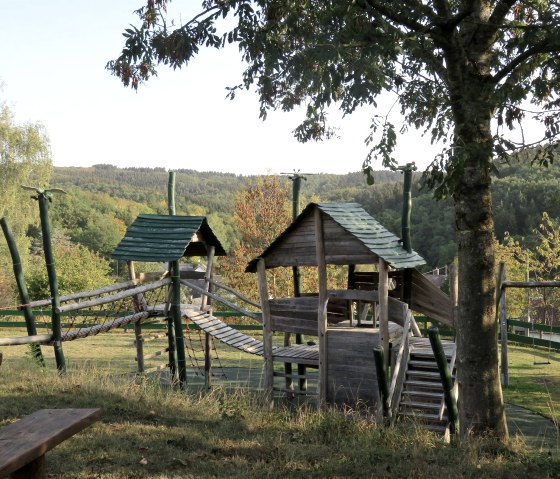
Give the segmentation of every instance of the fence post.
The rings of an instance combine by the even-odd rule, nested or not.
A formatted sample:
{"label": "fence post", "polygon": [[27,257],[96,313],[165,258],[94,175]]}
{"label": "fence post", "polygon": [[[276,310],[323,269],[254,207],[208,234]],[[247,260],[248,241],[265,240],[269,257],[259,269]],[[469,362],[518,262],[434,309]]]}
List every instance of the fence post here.
{"label": "fence post", "polygon": [[506,289],[503,285],[506,279],[506,268],[504,262],[500,262],[497,283],[496,294],[499,299],[498,304],[498,309],[497,314],[499,314],[501,347],[501,376],[502,386],[507,387],[509,383],[508,366],[508,353],[507,349],[508,333],[507,319],[506,298]]}

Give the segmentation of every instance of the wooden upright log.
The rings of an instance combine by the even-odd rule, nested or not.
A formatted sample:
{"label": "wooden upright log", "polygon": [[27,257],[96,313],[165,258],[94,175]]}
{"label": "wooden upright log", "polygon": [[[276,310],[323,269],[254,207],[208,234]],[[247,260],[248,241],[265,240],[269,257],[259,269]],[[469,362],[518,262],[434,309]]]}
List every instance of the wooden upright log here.
{"label": "wooden upright log", "polygon": [[378,298],[379,302],[379,319],[380,343],[383,348],[384,352],[385,366],[388,367],[389,355],[389,325],[388,296],[388,264],[381,258],[379,258],[378,266],[379,272]]}
{"label": "wooden upright log", "polygon": [[61,372],[66,372],[66,366],[65,359],[62,347],[62,332],[61,317],[57,310],[60,306],[60,302],[53,250],[52,249],[52,244],[50,224],[48,214],[48,206],[50,199],[45,191],[37,194],[36,198],[39,204],[44,253],[48,277],[51,296],[52,311],[51,312],[54,352],[57,368]]}
{"label": "wooden upright log", "polygon": [[[141,321],[136,321],[134,324],[135,341],[136,349],[136,353],[137,369],[138,373],[143,373],[145,369],[144,362],[144,353],[142,331]],[[133,261],[127,261],[127,265],[131,281],[136,281],[136,275],[134,263]],[[138,298],[135,298],[133,303],[135,312],[140,311],[140,306]]]}
{"label": "wooden upright log", "polygon": [[[205,331],[204,363],[205,375],[205,386],[208,390],[211,386],[212,363],[211,352],[211,339],[209,333]],[[205,274],[205,288],[206,292],[211,293],[212,286],[213,266],[213,262],[215,254],[215,246],[210,246],[208,250],[207,259],[207,266]],[[211,304],[211,298],[207,295],[202,295],[201,309],[203,312],[207,304]]]}
{"label": "wooden upright log", "polygon": [[499,298],[498,307],[500,326],[501,350],[501,374],[502,386],[507,387],[509,383],[508,367],[507,334],[507,321],[506,298],[506,289],[502,286],[506,279],[506,268],[504,262],[500,262],[499,267],[498,278],[496,292]]}
{"label": "wooden upright log", "polygon": [[180,297],[180,289],[181,285],[180,280],[180,274],[179,261],[172,261],[172,301],[171,314],[173,325],[175,340],[175,351],[177,363],[177,374],[180,388],[184,389],[187,383],[186,360],[184,337],[182,325],[182,319]]}
{"label": "wooden upright log", "polygon": [[453,328],[456,328],[457,323],[458,305],[458,275],[457,266],[455,262],[449,266],[449,276],[450,296],[452,303],[453,311],[453,315],[452,322]]}
{"label": "wooden upright log", "polygon": [[[13,266],[13,270],[21,302],[26,324],[27,332],[29,336],[33,336],[37,335],[35,319],[31,308],[29,305],[29,296],[21,264],[21,260],[15,239],[9,224],[5,218],[1,218],[0,222],[8,247],[11,257]],[[31,352],[33,357],[40,365],[44,367],[45,363],[40,346],[39,344],[31,344]]]}
{"label": "wooden upright log", "polygon": [[321,211],[317,208],[314,213],[315,227],[316,255],[316,259],[318,267],[318,281],[319,291],[318,314],[318,329],[319,351],[319,396],[318,394],[319,407],[323,407],[326,403],[327,395],[328,376],[327,353],[327,303],[328,299],[326,261],[322,215]]}
{"label": "wooden upright log", "polygon": [[257,264],[258,280],[258,285],[261,304],[263,324],[263,350],[265,378],[265,389],[266,399],[270,408],[274,406],[273,397],[273,375],[274,369],[272,349],[272,340],[273,334],[271,324],[271,318],[269,300],[268,285],[267,287],[265,260],[259,257]]}

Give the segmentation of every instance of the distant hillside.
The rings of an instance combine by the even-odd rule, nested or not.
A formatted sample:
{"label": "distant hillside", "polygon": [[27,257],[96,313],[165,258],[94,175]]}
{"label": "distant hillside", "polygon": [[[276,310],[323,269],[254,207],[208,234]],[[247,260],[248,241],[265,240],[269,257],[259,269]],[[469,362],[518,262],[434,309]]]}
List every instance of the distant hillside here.
{"label": "distant hillside", "polygon": [[[89,168],[71,167],[55,167],[51,184],[68,190],[72,194],[57,200],[52,207],[54,221],[71,237],[106,256],[128,224],[141,212],[166,213],[168,172],[163,168],[118,168],[112,165],[100,164]],[[533,229],[537,227],[543,211],[547,211],[554,219],[560,217],[560,167],[555,163],[548,168],[531,167],[526,163],[515,163],[500,167],[500,176],[494,179],[493,192],[497,237],[502,238],[505,231],[530,242]],[[388,171],[375,172],[376,185],[368,186],[361,172],[342,175],[326,174],[308,175],[302,186],[302,202],[309,200],[358,202],[387,228],[399,235],[402,204],[402,174]],[[236,233],[231,223],[232,210],[236,193],[254,178],[225,173],[178,170],[176,174],[176,205],[179,214],[206,214],[213,227],[228,246]],[[416,174],[413,189],[412,231],[413,247],[425,257],[431,266],[441,266],[449,263],[455,254],[454,233],[454,216],[451,200],[437,202],[433,200],[431,193],[420,189],[420,174]]]}

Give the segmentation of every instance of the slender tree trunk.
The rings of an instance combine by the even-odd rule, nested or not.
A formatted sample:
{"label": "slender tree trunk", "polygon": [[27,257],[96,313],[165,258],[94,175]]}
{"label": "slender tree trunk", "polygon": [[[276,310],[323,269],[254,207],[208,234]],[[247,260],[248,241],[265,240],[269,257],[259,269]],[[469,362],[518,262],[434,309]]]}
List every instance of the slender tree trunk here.
{"label": "slender tree trunk", "polygon": [[467,106],[463,111],[467,121],[457,123],[455,159],[462,165],[463,171],[454,195],[455,205],[456,232],[459,266],[459,294],[457,336],[457,367],[460,408],[460,426],[462,434],[490,435],[507,442],[508,435],[499,375],[497,334],[498,326],[495,315],[494,241],[494,226],[490,187],[491,183],[490,166],[492,159],[492,139],[490,125],[491,110],[480,109],[480,103],[472,102],[472,109]]}

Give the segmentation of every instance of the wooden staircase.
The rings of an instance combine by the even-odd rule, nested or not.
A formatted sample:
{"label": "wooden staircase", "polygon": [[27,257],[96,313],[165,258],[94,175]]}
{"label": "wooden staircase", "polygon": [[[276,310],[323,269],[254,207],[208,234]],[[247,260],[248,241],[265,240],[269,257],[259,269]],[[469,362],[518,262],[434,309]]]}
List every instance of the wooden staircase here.
{"label": "wooden staircase", "polygon": [[[402,388],[395,407],[397,420],[406,417],[413,418],[426,425],[429,430],[446,435],[448,426],[443,390],[438,369],[428,338],[410,338],[409,352]],[[450,370],[455,379],[455,368],[456,350],[455,343],[451,341],[442,341]]]}

